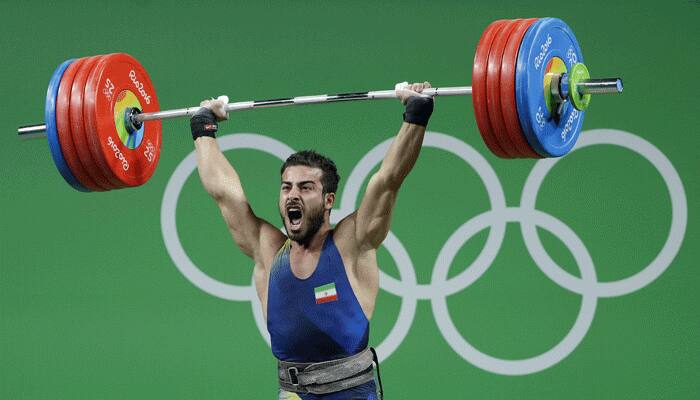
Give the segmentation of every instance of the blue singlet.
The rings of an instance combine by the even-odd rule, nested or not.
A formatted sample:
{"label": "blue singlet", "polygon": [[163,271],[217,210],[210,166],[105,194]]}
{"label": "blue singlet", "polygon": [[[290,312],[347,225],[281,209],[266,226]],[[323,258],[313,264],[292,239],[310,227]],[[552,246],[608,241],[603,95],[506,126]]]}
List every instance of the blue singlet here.
{"label": "blue singlet", "polygon": [[[276,256],[271,269],[268,289],[267,326],[271,339],[272,351],[275,357],[283,361],[304,362],[318,362],[347,357],[358,353],[368,347],[369,323],[356,297],[348,280],[342,259],[332,237],[333,231],[329,231],[324,243],[316,268],[310,277],[303,279],[297,278],[291,270],[290,259],[291,240],[287,240]],[[345,399],[371,400],[376,399],[376,388],[373,380],[365,384],[346,390],[325,395],[296,394],[287,393],[281,394],[280,398],[290,398],[336,400]]]}

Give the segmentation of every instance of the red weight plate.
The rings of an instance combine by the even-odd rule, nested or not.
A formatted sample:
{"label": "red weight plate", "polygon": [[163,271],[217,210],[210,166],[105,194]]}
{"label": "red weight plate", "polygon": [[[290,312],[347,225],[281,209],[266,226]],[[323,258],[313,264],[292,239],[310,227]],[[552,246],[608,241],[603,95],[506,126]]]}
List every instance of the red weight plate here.
{"label": "red weight plate", "polygon": [[475,55],[473,68],[472,81],[472,100],[476,122],[482,137],[488,148],[496,155],[503,158],[507,158],[507,155],[496,140],[489,120],[487,103],[486,88],[486,83],[487,63],[490,50],[493,39],[500,30],[509,20],[497,20],[489,25],[483,33],[479,41]]}
{"label": "red weight plate", "polygon": [[521,20],[509,38],[505,48],[501,70],[500,93],[501,109],[503,118],[508,135],[520,155],[529,158],[542,158],[542,156],[531,148],[521,128],[517,109],[515,91],[515,75],[517,67],[517,60],[519,48],[525,34],[529,28],[538,18],[529,19]]}
{"label": "red weight plate", "polygon": [[100,172],[94,159],[89,149],[88,136],[83,116],[85,83],[91,70],[102,56],[94,56],[85,60],[74,78],[70,98],[70,107],[69,111],[71,131],[74,144],[78,157],[88,175],[92,178],[95,183],[103,187],[111,189],[116,189],[120,187],[111,182]]}
{"label": "red weight plate", "polygon": [[508,38],[520,20],[517,19],[508,21],[499,32],[494,39],[492,43],[488,58],[487,65],[486,89],[488,114],[494,136],[508,158],[516,158],[520,156],[515,147],[508,136],[503,119],[500,104],[500,75],[503,58],[503,54]]}
{"label": "red weight plate", "polygon": [[138,186],[148,181],[153,174],[159,160],[162,131],[161,120],[147,121],[139,131],[132,133],[126,131],[124,120],[126,107],[137,107],[145,113],[159,111],[159,106],[154,87],[146,71],[136,59],[125,53],[115,53],[103,57],[97,64],[91,73],[85,88],[84,114],[87,129],[95,134],[89,137],[90,149],[94,157],[99,160],[98,164],[103,173],[112,175],[124,186]]}
{"label": "red weight plate", "polygon": [[57,95],[56,108],[56,117],[58,137],[64,157],[71,171],[81,184],[92,191],[102,191],[109,190],[109,188],[100,186],[89,176],[85,168],[78,157],[73,140],[72,136],[69,111],[70,107],[70,97],[75,76],[87,58],[81,58],[72,63],[66,70],[63,75]]}

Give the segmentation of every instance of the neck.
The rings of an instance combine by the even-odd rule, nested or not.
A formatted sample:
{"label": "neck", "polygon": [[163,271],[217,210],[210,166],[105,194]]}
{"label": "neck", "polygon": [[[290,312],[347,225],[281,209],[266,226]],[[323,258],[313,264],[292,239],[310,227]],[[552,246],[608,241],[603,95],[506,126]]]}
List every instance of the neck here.
{"label": "neck", "polygon": [[292,240],[291,243],[291,250],[297,252],[313,252],[321,250],[326,238],[329,233],[330,229],[330,225],[328,221],[324,221],[323,225],[319,229],[307,242],[299,242]]}

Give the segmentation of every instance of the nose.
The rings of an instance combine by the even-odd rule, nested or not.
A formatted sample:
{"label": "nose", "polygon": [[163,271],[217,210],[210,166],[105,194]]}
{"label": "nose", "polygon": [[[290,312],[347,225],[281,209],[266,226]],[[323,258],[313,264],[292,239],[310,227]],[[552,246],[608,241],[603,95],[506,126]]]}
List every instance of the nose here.
{"label": "nose", "polygon": [[300,193],[299,189],[296,186],[292,186],[288,192],[287,195],[288,200],[298,200],[300,197]]}

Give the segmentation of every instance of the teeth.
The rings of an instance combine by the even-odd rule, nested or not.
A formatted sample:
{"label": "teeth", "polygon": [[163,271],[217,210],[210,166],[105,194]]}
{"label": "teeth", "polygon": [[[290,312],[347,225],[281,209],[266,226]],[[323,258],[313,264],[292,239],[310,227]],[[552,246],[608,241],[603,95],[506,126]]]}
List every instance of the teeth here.
{"label": "teeth", "polygon": [[293,206],[295,207],[291,207],[287,208],[287,215],[289,219],[292,223],[301,219],[303,213],[300,207],[299,207]]}

